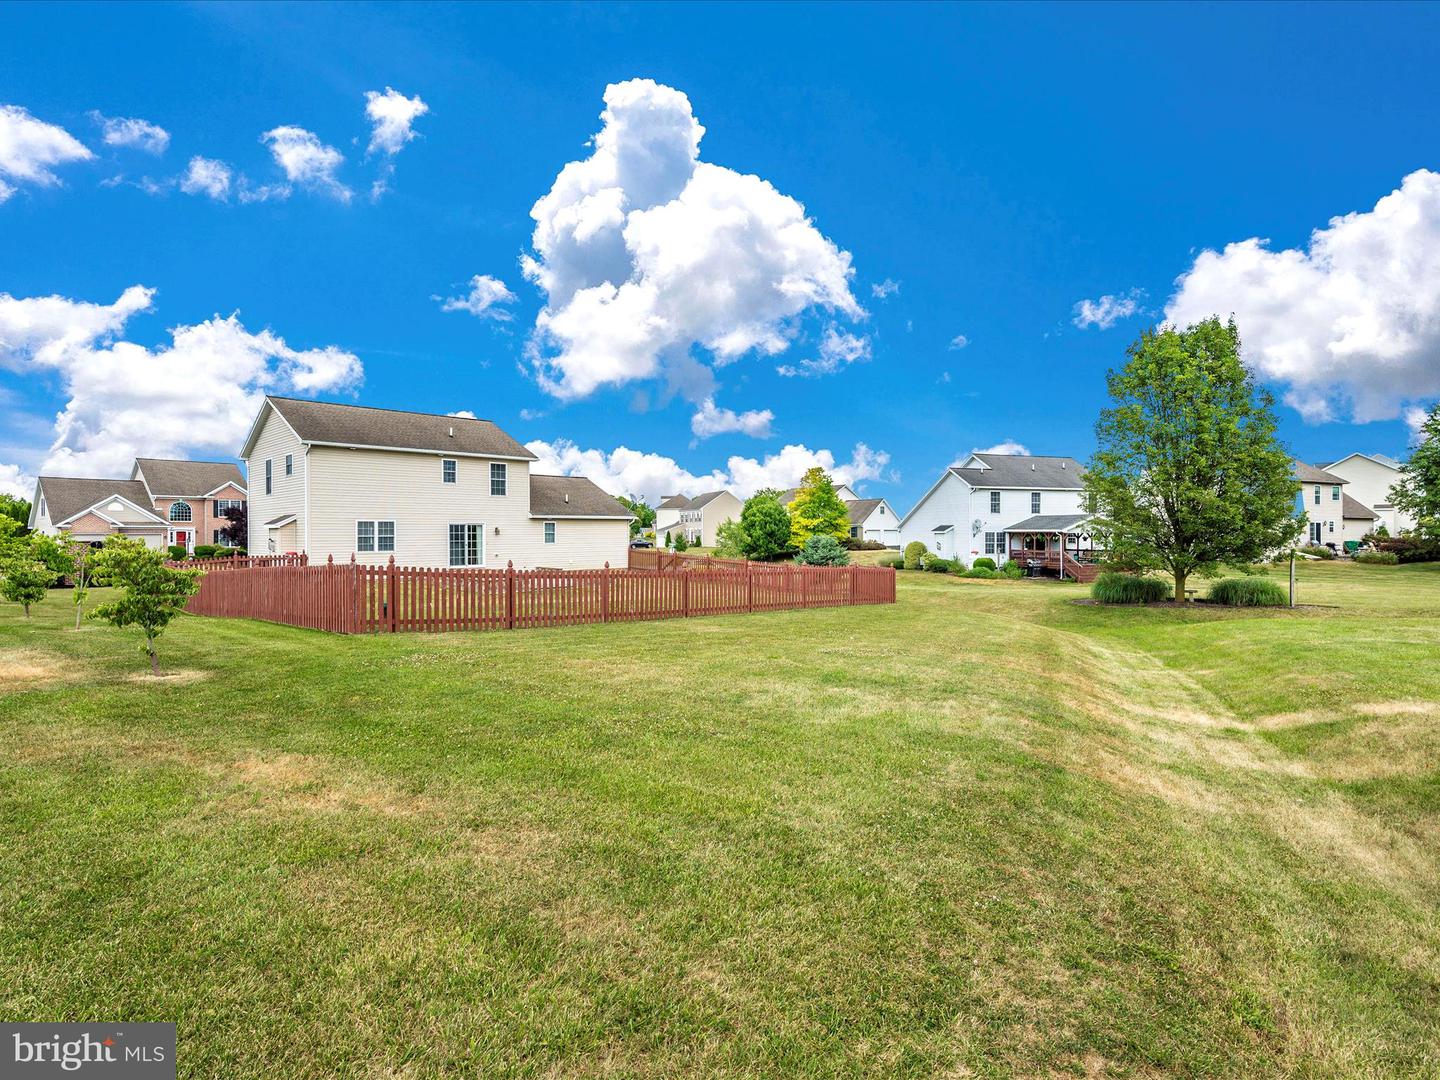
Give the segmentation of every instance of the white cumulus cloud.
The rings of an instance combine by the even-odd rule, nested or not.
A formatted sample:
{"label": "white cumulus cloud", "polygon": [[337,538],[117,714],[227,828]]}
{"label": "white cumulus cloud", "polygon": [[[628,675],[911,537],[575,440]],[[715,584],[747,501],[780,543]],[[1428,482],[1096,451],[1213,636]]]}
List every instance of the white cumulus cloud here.
{"label": "white cumulus cloud", "polygon": [[470,291],[464,296],[445,298],[433,295],[431,299],[440,302],[442,311],[449,312],[465,311],[479,318],[489,318],[506,322],[512,317],[510,312],[499,306],[516,301],[515,295],[500,279],[487,275],[475,275],[469,281]]}
{"label": "white cumulus cloud", "polygon": [[774,415],[771,410],[754,410],[738,413],[730,409],[717,407],[713,398],[707,397],[701,403],[691,420],[691,430],[696,437],[702,439],[721,434],[738,433],[758,438],[769,438]]}
{"label": "white cumulus cloud", "polygon": [[270,150],[276,163],[282,170],[290,183],[348,202],[352,196],[352,191],[337,179],[336,172],[344,161],[343,155],[333,147],[323,144],[317,135],[300,127],[287,125],[275,128],[263,134],[260,139]]}
{"label": "white cumulus cloud", "polygon": [[957,351],[965,348],[971,343],[965,334],[957,334],[950,342],[948,346],[948,351]]}
{"label": "white cumulus cloud", "polygon": [[726,487],[743,500],[762,488],[784,489],[797,485],[807,469],[817,465],[827,470],[835,481],[855,487],[867,481],[894,479],[887,471],[889,455],[857,443],[849,461],[838,464],[832,452],[825,449],[813,451],[802,445],[789,445],[762,459],[737,455],[728,457],[725,468],[699,474],[690,471],[668,456],[621,447],[609,452],[582,448],[564,439],[551,442],[536,440],[525,444],[538,458],[533,470],[538,473],[587,476],[603,489],[615,495],[635,495],[653,504],[663,496],[677,493],[691,495]]}
{"label": "white cumulus cloud", "polygon": [[0,204],[16,192],[16,183],[30,183],[40,186],[55,186],[61,182],[51,167],[71,162],[88,160],[93,157],[91,151],[61,127],[38,120],[22,107],[13,105],[0,105]]}
{"label": "white cumulus cloud", "polygon": [[887,278],[880,283],[872,284],[871,289],[872,296],[877,299],[886,299],[890,296],[896,294],[900,291],[900,282]]}
{"label": "white cumulus cloud", "polygon": [[23,472],[18,465],[0,463],[0,493],[22,498],[28,500],[33,496],[35,484],[35,477]]}
{"label": "white cumulus cloud", "polygon": [[977,448],[973,449],[971,453],[999,455],[1012,455],[1025,456],[1030,454],[1026,446],[1013,439],[1007,439],[989,447]]}
{"label": "white cumulus cloud", "polygon": [[223,162],[194,155],[190,160],[186,172],[180,181],[180,189],[187,194],[202,194],[217,200],[227,199],[231,190],[232,176],[231,169]]}
{"label": "white cumulus cloud", "polygon": [[801,316],[815,308],[857,319],[865,316],[851,292],[851,258],[817,230],[802,205],[760,178],[698,160],[703,132],[684,93],[643,78],[607,86],[601,128],[589,157],[565,165],[547,194],[533,205],[533,255],[522,260],[525,274],[545,292],[547,303],[537,318],[532,358],[541,387],[560,398],[582,398],[599,388],[662,375],[696,401],[714,386],[710,367],[693,357],[692,350],[706,350],[709,363],[720,367],[753,351],[774,356],[787,350]]}
{"label": "white cumulus cloud", "polygon": [[1132,290],[1128,293],[1120,295],[1106,294],[1095,300],[1082,299],[1073,306],[1072,323],[1082,330],[1092,325],[1105,331],[1123,319],[1128,318],[1142,311],[1141,303],[1144,293],[1140,290]]}
{"label": "white cumulus cloud", "polygon": [[1213,315],[1236,317],[1245,361],[1259,377],[1285,385],[1284,400],[1312,422],[1343,418],[1364,422],[1402,417],[1407,404],[1433,401],[1440,393],[1440,173],[1423,169],[1405,176],[1400,188],[1381,198],[1372,209],[1338,216],[1312,232],[1306,249],[1270,250],[1267,240],[1252,238],[1228,244],[1222,251],[1204,250],[1180,279],[1164,313],[1168,322],[1183,326]]}
{"label": "white cumulus cloud", "polygon": [[133,285],[111,304],[98,304],[56,296],[20,298],[0,293],[0,365],[36,378],[57,378],[68,399],[55,421],[54,438],[45,455],[44,472],[89,476],[124,475],[134,456],[232,455],[238,450],[266,392],[309,394],[354,387],[364,373],[359,358],[337,347],[296,350],[270,330],[248,331],[234,314],[172,329],[170,343],[152,348],[120,338],[127,320],[152,306],[155,290]]}
{"label": "white cumulus cloud", "polygon": [[797,365],[779,365],[776,370],[782,376],[818,377],[835,373],[853,362],[867,360],[871,357],[871,344],[868,338],[846,332],[832,325],[827,327],[821,339],[817,357],[804,359]]}
{"label": "white cumulus cloud", "polygon": [[416,136],[412,126],[415,120],[429,111],[429,107],[418,95],[411,99],[387,86],[384,92],[366,91],[366,114],[372,125],[372,133],[366,153],[382,153],[393,156]]}
{"label": "white cumulus cloud", "polygon": [[90,116],[102,127],[102,140],[107,146],[135,148],[154,155],[163,154],[169,146],[170,134],[160,126],[140,118],[128,118],[108,117],[93,111]]}

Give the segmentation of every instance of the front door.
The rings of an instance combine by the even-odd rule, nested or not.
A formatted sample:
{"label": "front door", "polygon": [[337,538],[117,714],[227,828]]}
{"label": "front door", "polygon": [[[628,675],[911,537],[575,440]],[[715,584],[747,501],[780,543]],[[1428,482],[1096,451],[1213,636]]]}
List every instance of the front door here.
{"label": "front door", "polygon": [[1310,540],[1313,545],[1320,545],[1322,541],[1322,524],[1319,522],[1310,522]]}
{"label": "front door", "polygon": [[171,544],[184,547],[188,553],[191,547],[190,540],[190,531],[183,529],[172,530]]}

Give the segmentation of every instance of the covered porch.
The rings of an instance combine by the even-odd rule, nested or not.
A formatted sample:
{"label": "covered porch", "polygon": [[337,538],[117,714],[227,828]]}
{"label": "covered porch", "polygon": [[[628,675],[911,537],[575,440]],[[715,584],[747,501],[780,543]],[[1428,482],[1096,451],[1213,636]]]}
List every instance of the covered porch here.
{"label": "covered porch", "polygon": [[1093,582],[1100,572],[1099,559],[1087,526],[1092,518],[1089,514],[1068,515],[1036,515],[1017,523],[1006,530],[1008,557],[1035,576],[1052,575],[1085,583]]}

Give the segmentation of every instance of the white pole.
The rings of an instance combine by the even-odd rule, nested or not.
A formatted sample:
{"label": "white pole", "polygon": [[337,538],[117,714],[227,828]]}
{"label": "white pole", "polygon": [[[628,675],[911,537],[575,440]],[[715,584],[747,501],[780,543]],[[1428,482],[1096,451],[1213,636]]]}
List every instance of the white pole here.
{"label": "white pole", "polygon": [[1296,595],[1296,572],[1295,568],[1296,558],[1296,552],[1292,549],[1290,560],[1289,573],[1290,601],[1290,607],[1294,608],[1296,605],[1295,593]]}

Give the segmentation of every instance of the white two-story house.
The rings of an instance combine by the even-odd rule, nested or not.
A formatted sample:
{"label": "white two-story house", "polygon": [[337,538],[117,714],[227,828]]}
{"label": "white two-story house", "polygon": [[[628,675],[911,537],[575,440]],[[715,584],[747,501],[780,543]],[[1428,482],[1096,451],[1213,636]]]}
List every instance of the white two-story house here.
{"label": "white two-story house", "polygon": [[1084,493],[1084,466],[1072,457],[998,455],[975,453],[948,469],[899,523],[900,546],[919,540],[931,551],[947,558],[958,558],[968,567],[979,556],[989,556],[999,565],[1009,558],[1057,551],[1063,546],[1067,554],[1090,551],[1094,547],[1085,526],[1091,518]]}
{"label": "white two-story house", "polygon": [[393,556],[397,564],[412,566],[474,566],[503,569],[512,561],[516,569],[623,567],[627,565],[630,512],[586,478],[531,474],[534,455],[491,421],[267,396],[241,451],[249,471],[249,553],[305,553],[313,562],[326,560],[384,563]]}
{"label": "white two-story house", "polygon": [[1394,536],[1414,528],[1417,522],[1413,516],[1396,508],[1391,498],[1391,491],[1401,478],[1401,467],[1398,461],[1381,454],[1368,454],[1356,452],[1325,466],[1324,470],[1345,482],[1344,494],[1374,513],[1373,528],[1383,524],[1390,535]]}

